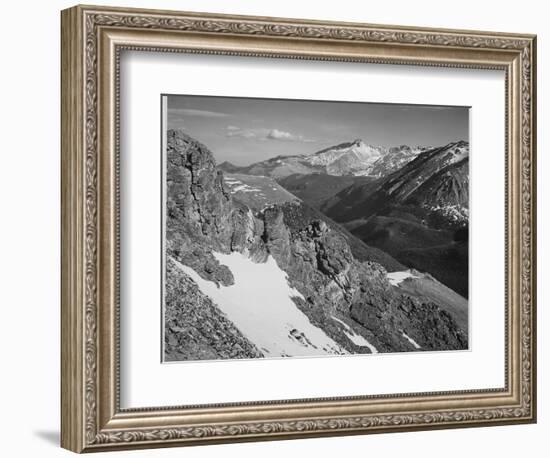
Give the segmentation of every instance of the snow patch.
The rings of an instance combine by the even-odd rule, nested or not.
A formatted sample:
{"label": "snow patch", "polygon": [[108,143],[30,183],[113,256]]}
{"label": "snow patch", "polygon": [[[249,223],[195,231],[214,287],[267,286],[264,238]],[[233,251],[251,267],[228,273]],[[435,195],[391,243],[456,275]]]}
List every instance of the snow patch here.
{"label": "snow patch", "polygon": [[260,191],[260,189],[258,188],[253,187],[237,179],[225,177],[225,182],[229,185],[231,189],[230,189],[232,193],[241,192],[247,192]]}
{"label": "snow patch", "polygon": [[416,349],[421,349],[421,346],[404,332],[402,330],[402,336],[412,344],[415,348]]}
{"label": "snow patch", "polygon": [[356,345],[366,347],[370,349],[372,354],[378,353],[378,350],[363,337],[355,333],[351,328],[351,327],[341,320],[333,316],[331,318],[341,324],[345,327],[347,331],[343,331],[347,338],[348,338]]}
{"label": "snow patch", "polygon": [[213,282],[203,279],[191,268],[180,263],[176,263],[181,270],[195,281],[201,291],[211,299],[218,307],[248,339],[264,352],[265,356],[277,357],[286,356],[304,356],[346,354],[346,350],[341,347],[320,329],[312,324],[304,313],[300,311],[292,299],[296,297],[303,299],[302,294],[288,284],[288,276],[270,255],[265,263],[255,263],[243,254],[236,252],[224,254],[214,252],[213,254],[220,263],[227,266],[233,274],[235,283],[229,286],[218,286]]}
{"label": "snow patch", "polygon": [[451,156],[448,162],[448,164],[453,164],[458,162],[462,160],[467,157],[468,157],[469,153],[469,147],[463,147],[465,146],[461,147],[457,147],[453,150],[451,152]]}
{"label": "snow patch", "polygon": [[386,151],[382,148],[366,144],[361,141],[356,141],[348,145],[341,145],[316,153],[305,158],[305,161],[312,165],[321,166],[327,166],[338,160],[343,156],[346,155],[355,157],[362,167],[368,167],[378,160]]}
{"label": "snow patch", "polygon": [[414,274],[411,270],[406,270],[408,271],[392,272],[387,273],[387,277],[389,282],[394,286],[399,286],[399,284],[403,281],[408,278],[420,278],[420,277]]}
{"label": "snow patch", "polygon": [[255,192],[262,191],[258,188],[255,188],[250,186],[246,184],[241,184],[232,188],[232,192],[252,192],[257,191]]}
{"label": "snow patch", "polygon": [[441,214],[445,217],[454,221],[461,222],[467,222],[469,217],[469,208],[459,205],[446,205],[444,206],[436,206],[428,207],[431,211],[436,212]]}

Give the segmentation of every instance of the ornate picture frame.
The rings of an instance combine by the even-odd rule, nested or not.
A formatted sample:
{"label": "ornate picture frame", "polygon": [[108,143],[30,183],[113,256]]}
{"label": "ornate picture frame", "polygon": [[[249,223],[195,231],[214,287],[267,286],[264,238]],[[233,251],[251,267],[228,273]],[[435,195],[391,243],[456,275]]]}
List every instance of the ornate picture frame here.
{"label": "ornate picture frame", "polygon": [[[270,440],[352,434],[527,423],[536,422],[536,36],[527,35],[285,19],[86,6],[76,6],[62,12],[62,185],[62,251],[61,358],[62,363],[61,446],[76,452],[83,452],[259,440]],[[506,213],[505,370],[506,387],[499,389],[322,398],[196,406],[120,409],[119,300],[119,187],[120,55],[124,50],[317,60],[496,70],[505,71],[506,139]]]}

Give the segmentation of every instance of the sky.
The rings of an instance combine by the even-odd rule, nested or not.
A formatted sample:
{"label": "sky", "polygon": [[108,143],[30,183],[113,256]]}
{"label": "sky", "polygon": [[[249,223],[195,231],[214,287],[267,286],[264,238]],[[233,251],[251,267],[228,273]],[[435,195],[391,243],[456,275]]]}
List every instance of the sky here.
{"label": "sky", "polygon": [[228,161],[236,165],[247,165],[280,155],[310,154],[331,146],[360,139],[371,145],[391,147],[405,144],[412,146],[439,146],[460,140],[469,140],[469,107],[388,104],[355,102],[322,101],[183,95],[168,95],[167,100],[167,129],[183,129],[186,133],[207,146],[212,152],[217,162]]}

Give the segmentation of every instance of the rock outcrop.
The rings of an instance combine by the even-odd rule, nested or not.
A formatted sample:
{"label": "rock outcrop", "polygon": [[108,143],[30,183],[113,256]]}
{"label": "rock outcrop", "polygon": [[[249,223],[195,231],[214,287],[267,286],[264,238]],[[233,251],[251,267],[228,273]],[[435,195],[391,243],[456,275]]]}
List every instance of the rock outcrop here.
{"label": "rock outcrop", "polygon": [[246,339],[238,329],[224,315],[212,301],[202,293],[194,282],[178,269],[175,261],[168,257],[166,267],[166,276],[165,293],[166,299],[164,344],[165,344],[165,361],[175,361],[205,359],[217,359],[221,357],[235,359],[258,358],[263,356],[253,343]]}

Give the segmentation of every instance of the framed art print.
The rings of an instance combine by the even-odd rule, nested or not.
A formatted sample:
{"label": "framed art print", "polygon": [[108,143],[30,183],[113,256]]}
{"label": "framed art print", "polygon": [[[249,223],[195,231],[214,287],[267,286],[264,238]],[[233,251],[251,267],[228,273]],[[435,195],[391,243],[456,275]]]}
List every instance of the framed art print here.
{"label": "framed art print", "polygon": [[76,452],[531,422],[535,421],[535,63],[535,36],[527,35],[80,6],[62,11],[62,446]]}

